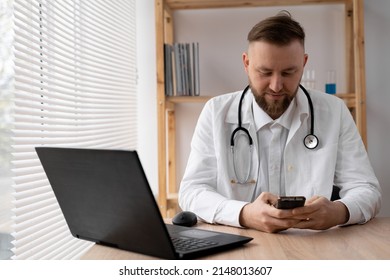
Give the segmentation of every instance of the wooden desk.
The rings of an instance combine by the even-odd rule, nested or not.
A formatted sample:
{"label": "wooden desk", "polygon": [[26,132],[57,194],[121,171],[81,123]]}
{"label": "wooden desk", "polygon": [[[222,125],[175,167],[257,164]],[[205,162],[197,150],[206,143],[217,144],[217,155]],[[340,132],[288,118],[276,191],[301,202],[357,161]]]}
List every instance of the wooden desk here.
{"label": "wooden desk", "polygon": [[[357,259],[386,260],[390,260],[390,218],[384,218],[378,217],[363,225],[356,225],[345,227],[337,227],[324,231],[317,231],[292,229],[276,234],[263,233],[258,231],[217,225],[211,225],[203,223],[199,223],[196,227],[212,230],[244,235],[253,237],[255,239],[243,246],[232,250],[208,256],[203,259],[246,259],[250,260],[257,259],[282,260],[291,259],[312,260],[333,259],[331,260],[345,259],[352,260]],[[99,245],[94,245],[83,257],[82,259],[94,260],[99,259],[113,260],[142,259],[154,259],[156,258],[144,255]]]}

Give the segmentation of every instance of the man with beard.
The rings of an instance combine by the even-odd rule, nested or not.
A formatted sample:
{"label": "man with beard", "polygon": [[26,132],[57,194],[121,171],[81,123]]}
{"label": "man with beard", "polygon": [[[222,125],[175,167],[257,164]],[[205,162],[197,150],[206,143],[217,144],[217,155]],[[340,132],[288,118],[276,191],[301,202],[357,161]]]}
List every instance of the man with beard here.
{"label": "man with beard", "polygon": [[[267,232],[278,232],[289,228],[326,229],[334,226],[367,222],[379,212],[381,201],[381,190],[368,158],[366,151],[349,110],[341,99],[314,90],[301,88],[300,82],[308,56],[304,49],[305,34],[303,28],[284,11],[255,25],[248,35],[248,50],[243,55],[243,64],[249,80],[249,87],[242,92],[231,93],[212,98],[205,106],[200,116],[192,140],[190,157],[179,189],[179,204],[183,210],[193,211],[202,221],[256,229]],[[292,209],[279,209],[274,206],[279,196],[303,196],[307,199],[304,206]],[[332,199],[335,189],[339,189],[338,198]]]}

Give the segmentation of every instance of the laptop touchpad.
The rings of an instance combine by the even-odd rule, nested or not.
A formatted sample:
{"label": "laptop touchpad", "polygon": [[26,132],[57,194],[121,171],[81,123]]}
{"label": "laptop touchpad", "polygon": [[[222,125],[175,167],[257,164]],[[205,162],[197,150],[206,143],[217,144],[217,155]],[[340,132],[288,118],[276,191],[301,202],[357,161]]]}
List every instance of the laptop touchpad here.
{"label": "laptop touchpad", "polygon": [[182,236],[193,238],[207,238],[218,235],[218,233],[210,232],[206,231],[194,230],[187,230],[176,233]]}

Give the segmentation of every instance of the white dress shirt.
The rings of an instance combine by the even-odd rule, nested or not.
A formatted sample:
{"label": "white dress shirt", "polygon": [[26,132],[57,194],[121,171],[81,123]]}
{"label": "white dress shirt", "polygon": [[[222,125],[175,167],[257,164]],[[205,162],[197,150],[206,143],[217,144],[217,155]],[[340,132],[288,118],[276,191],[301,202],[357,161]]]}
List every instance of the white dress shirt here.
{"label": "white dress shirt", "polygon": [[258,179],[256,187],[255,196],[256,198],[262,192],[270,192],[274,194],[282,196],[285,195],[285,181],[283,165],[284,165],[284,150],[286,143],[296,105],[295,99],[291,102],[289,106],[282,116],[275,120],[274,120],[257,105],[257,104],[254,98],[252,104],[255,126],[257,133],[259,160],[260,158]]}

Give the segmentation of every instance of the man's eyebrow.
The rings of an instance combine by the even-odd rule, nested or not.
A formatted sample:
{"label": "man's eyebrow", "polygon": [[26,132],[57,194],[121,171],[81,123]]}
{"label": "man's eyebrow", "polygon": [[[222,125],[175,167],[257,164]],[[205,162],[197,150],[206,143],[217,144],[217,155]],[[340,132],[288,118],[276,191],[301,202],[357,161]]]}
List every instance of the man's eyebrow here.
{"label": "man's eyebrow", "polygon": [[[271,72],[274,70],[263,66],[259,66],[261,67],[257,67],[257,70],[267,72]],[[295,66],[291,66],[291,67],[286,68],[281,71],[282,72],[294,71],[298,69],[299,68]]]}
{"label": "man's eyebrow", "polygon": [[283,70],[281,71],[294,71],[298,69],[298,67],[294,66],[292,66]]}
{"label": "man's eyebrow", "polygon": [[272,72],[273,70],[269,68],[262,66],[258,67],[257,66],[257,70],[267,72]]}

